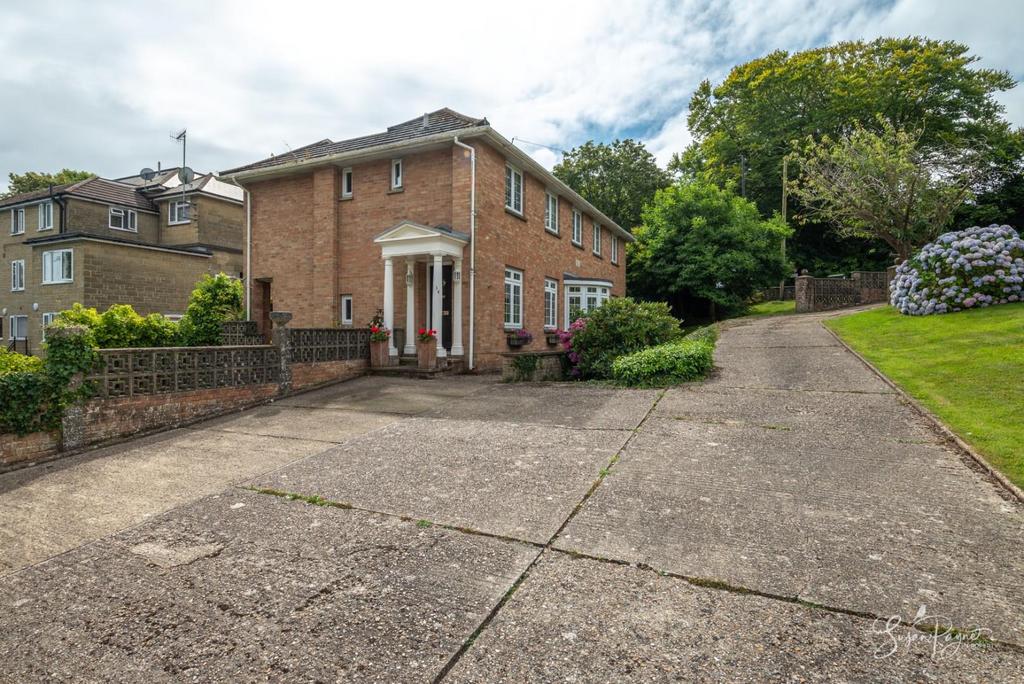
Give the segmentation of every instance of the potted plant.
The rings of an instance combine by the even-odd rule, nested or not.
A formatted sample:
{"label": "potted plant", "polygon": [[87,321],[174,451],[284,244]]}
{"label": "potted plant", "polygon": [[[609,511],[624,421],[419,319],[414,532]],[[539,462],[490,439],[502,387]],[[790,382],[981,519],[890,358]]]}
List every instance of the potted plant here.
{"label": "potted plant", "polygon": [[520,330],[509,331],[507,334],[507,342],[510,347],[522,347],[528,345],[533,339],[532,333],[524,329],[518,329]]}
{"label": "potted plant", "polygon": [[371,323],[370,328],[370,345],[371,367],[379,368],[389,365],[390,360],[389,356],[388,343],[390,336],[390,330],[381,324]]}
{"label": "potted plant", "polygon": [[547,345],[556,345],[560,344],[562,338],[561,333],[557,330],[547,330],[545,334]]}
{"label": "potted plant", "polygon": [[436,366],[437,357],[436,330],[428,328],[420,328],[417,335],[417,354],[418,368],[424,370],[433,370]]}

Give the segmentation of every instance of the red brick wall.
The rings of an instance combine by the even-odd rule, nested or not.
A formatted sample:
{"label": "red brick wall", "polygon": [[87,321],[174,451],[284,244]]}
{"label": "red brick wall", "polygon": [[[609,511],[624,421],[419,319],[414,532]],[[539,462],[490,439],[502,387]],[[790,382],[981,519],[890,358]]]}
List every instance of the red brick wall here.
{"label": "red brick wall", "polygon": [[60,449],[59,433],[38,432],[22,436],[11,434],[0,434],[0,472],[15,464],[26,465],[30,462],[49,458],[59,453]]}
{"label": "red brick wall", "polygon": [[360,360],[356,361],[342,361],[292,364],[291,367],[293,391],[306,389],[355,377],[364,373],[367,367],[367,360]]}

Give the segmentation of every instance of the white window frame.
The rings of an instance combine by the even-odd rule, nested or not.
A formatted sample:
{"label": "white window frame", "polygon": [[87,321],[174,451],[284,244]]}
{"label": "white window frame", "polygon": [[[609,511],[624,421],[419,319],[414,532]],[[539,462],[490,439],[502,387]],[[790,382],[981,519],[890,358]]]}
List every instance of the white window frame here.
{"label": "white window frame", "polygon": [[618,258],[618,254],[619,250],[618,245],[618,236],[613,234],[610,239],[611,240],[610,255],[610,262],[615,265],[619,264]]}
{"label": "white window frame", "polygon": [[45,341],[46,337],[46,326],[52,323],[56,318],[59,314],[59,312],[46,312],[42,314],[41,335],[41,339]]}
{"label": "white window frame", "polygon": [[11,263],[11,292],[25,291],[25,260],[13,260]]}
{"label": "white window frame", "polygon": [[341,181],[342,185],[341,197],[345,199],[353,198],[353,172],[351,167],[343,168]]}
{"label": "white window frame", "polygon": [[[504,305],[503,314],[504,328],[514,330],[523,328],[524,290],[523,285],[523,272],[517,269],[506,268],[504,282]],[[518,306],[515,305],[518,300]]]}
{"label": "white window frame", "polygon": [[556,235],[559,235],[558,214],[558,196],[550,192],[547,192],[545,202],[545,229],[549,232]]}
{"label": "white window frame", "polygon": [[[17,315],[10,315],[8,320],[9,326],[9,340],[23,340],[27,339],[28,327],[28,316],[23,314]],[[22,336],[16,336],[15,332],[17,327],[15,323],[16,320],[21,320],[24,324],[24,328]]]}
{"label": "white window frame", "polygon": [[[168,203],[168,225],[181,225],[191,223],[191,202],[188,200],[173,200]],[[179,210],[180,205],[184,205],[186,209],[186,218],[182,219]]]}
{"label": "white window frame", "polygon": [[[352,295],[342,295],[340,303],[340,320],[342,325],[352,325],[354,316],[353,301]],[[348,310],[348,314],[346,318],[346,307]]]}
{"label": "white window frame", "polygon": [[25,233],[25,215],[24,208],[11,209],[11,235],[20,235]]}
{"label": "white window frame", "polygon": [[[137,213],[135,210],[116,207],[109,207],[108,214],[108,227],[111,229],[137,233]],[[113,221],[115,216],[120,217],[121,226],[114,226]]]}
{"label": "white window frame", "polygon": [[403,189],[404,185],[404,173],[403,160],[400,158],[396,159],[392,159],[390,167],[390,186],[391,190],[396,190]]}
{"label": "white window frame", "polygon": [[506,186],[505,191],[505,208],[521,217],[524,212],[524,188],[523,190],[524,179],[522,171],[510,164],[506,164],[505,182]]}
{"label": "white window frame", "polygon": [[[69,283],[74,281],[74,253],[72,249],[63,249],[43,252],[42,256],[43,272],[42,285]],[[53,261],[56,255],[60,255],[60,278],[56,280],[53,276],[54,265]],[[66,259],[70,264],[70,277],[64,277],[64,263]]]}
{"label": "white window frame", "polygon": [[558,281],[550,278],[545,278],[544,285],[544,329],[549,331],[557,329],[558,314]]}
{"label": "white window frame", "polygon": [[47,201],[39,204],[38,207],[38,216],[37,231],[45,231],[53,228],[53,201]]}
{"label": "white window frame", "polygon": [[574,245],[582,247],[582,231],[583,219],[582,214],[575,206],[573,209],[573,221],[571,241]]}
{"label": "white window frame", "polygon": [[572,321],[570,320],[574,310],[570,303],[573,298],[578,298],[580,305],[576,308],[580,316],[585,315],[592,309],[598,308],[610,299],[611,293],[611,285],[605,281],[567,280],[563,282],[565,311],[564,316],[565,329],[568,329]]}
{"label": "white window frame", "polygon": [[602,244],[602,232],[601,225],[596,222],[593,225],[593,244],[592,251],[594,255],[601,256]]}

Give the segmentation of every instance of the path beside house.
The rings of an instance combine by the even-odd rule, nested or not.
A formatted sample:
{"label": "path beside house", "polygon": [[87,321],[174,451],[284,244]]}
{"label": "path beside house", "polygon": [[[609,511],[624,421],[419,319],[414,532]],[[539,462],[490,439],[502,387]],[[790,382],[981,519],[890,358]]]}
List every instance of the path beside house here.
{"label": "path beside house", "polygon": [[[0,577],[0,679],[93,678],[434,681],[819,680],[927,679],[1009,682],[1024,671],[1023,508],[941,442],[936,433],[809,315],[740,321],[726,329],[718,346],[716,376],[705,384],[660,391],[628,391],[574,384],[510,385],[469,378],[416,382],[364,379],[123,447],[61,469],[0,475],[0,508],[4,513],[0,551],[16,567],[67,547],[66,553]],[[185,483],[193,460],[231,445],[241,465],[192,486],[167,487],[164,506],[141,525],[138,513],[104,523],[103,513],[119,499],[134,500],[131,486],[111,484],[133,464],[163,463],[168,482]],[[55,548],[16,540],[93,516]],[[938,638],[890,621],[893,615],[923,628],[951,623],[959,630]],[[89,485],[94,493],[78,516],[65,497]],[[982,627],[991,643],[967,646],[957,639],[972,627]]]}

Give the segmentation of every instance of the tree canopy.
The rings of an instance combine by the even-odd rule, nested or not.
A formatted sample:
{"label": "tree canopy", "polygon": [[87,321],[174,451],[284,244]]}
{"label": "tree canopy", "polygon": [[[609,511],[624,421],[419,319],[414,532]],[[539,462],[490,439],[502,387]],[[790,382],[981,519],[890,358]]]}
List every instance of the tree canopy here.
{"label": "tree canopy", "polygon": [[561,162],[555,165],[553,174],[564,182],[622,227],[628,230],[640,224],[643,206],[651,200],[658,189],[666,187],[671,181],[669,174],[658,166],[654,156],[639,142],[631,139],[616,140],[611,144],[588,142],[565,153]]}
{"label": "tree canopy", "polygon": [[90,172],[65,168],[58,172],[53,173],[30,171],[20,174],[12,172],[8,174],[9,181],[7,193],[0,193],[0,197],[7,197],[27,192],[46,189],[51,185],[58,185],[75,182],[87,179],[95,175]]}
{"label": "tree canopy", "polygon": [[658,192],[643,213],[643,223],[634,232],[637,241],[629,245],[628,289],[632,294],[646,299],[669,302],[677,316],[689,318],[721,315],[740,311],[754,292],[779,282],[790,270],[781,252],[782,240],[792,233],[777,216],[764,221],[753,203],[735,195],[730,186],[724,189],[705,181],[682,181]]}
{"label": "tree canopy", "polygon": [[[1003,167],[1010,178],[1020,160],[1009,153],[1015,133],[1002,117],[1003,109],[994,96],[1017,85],[1006,71],[979,68],[968,47],[956,42],[910,37],[846,42],[796,53],[777,51],[734,68],[725,80],[716,86],[705,80],[691,99],[688,123],[695,140],[685,152],[674,157],[669,169],[691,177],[698,175],[720,185],[739,180],[745,163],[747,196],[766,214],[782,206],[782,160],[794,147],[794,141],[827,136],[837,140],[858,126],[881,133],[882,121],[901,129],[919,130],[921,149],[968,147],[980,141],[994,153],[992,162]],[[861,256],[865,249],[887,252],[858,238],[845,239],[831,232],[826,223],[802,225],[795,238],[792,253],[800,268],[819,263],[821,269],[830,270]],[[790,167],[790,179],[801,171]]]}

